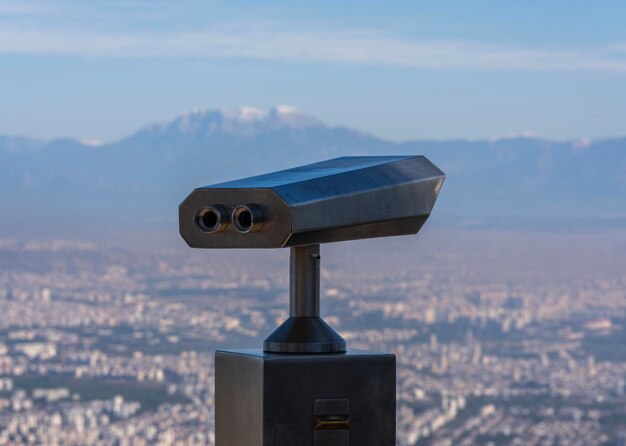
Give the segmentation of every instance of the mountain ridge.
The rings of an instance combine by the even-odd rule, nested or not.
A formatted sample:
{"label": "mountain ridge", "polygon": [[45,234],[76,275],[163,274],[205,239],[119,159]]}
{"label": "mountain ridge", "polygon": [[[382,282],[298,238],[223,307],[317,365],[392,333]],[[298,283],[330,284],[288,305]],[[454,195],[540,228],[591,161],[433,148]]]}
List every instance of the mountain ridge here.
{"label": "mountain ridge", "polygon": [[[345,155],[424,154],[447,173],[447,180],[434,213],[452,224],[456,221],[503,221],[522,226],[528,222],[554,221],[572,225],[574,221],[626,219],[626,138],[613,138],[597,141],[554,141],[522,135],[512,138],[439,141],[418,140],[395,142],[345,127],[328,125],[291,107],[277,106],[267,111],[246,107],[229,111],[193,110],[166,122],[150,124],[115,142],[101,144],[65,138],[44,141],[21,137],[0,136],[0,198],[4,210],[0,230],[5,232],[20,227],[36,226],[32,210],[37,209],[62,226],[95,219],[101,222],[125,221],[134,226],[139,218],[156,222],[175,221],[177,204],[195,187]],[[151,210],[146,213],[145,203],[150,203]]]}

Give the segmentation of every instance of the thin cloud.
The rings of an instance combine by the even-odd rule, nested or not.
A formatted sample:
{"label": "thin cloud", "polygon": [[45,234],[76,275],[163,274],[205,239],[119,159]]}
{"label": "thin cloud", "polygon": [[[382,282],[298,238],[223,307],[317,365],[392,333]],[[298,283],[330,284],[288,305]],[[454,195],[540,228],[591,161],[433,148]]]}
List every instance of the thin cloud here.
{"label": "thin cloud", "polygon": [[81,21],[67,14],[65,20],[58,22],[59,14],[55,13],[55,24],[51,25],[52,20],[44,20],[38,15],[30,21],[21,10],[19,14],[5,16],[0,23],[0,54],[12,54],[74,56],[89,58],[113,58],[144,57],[228,59],[233,58],[360,65],[399,66],[421,69],[499,71],[571,71],[626,72],[626,54],[623,45],[592,48],[543,47],[527,48],[480,42],[423,40],[405,39],[378,31],[364,30],[350,30],[341,32],[310,26],[295,27],[278,23],[251,23],[219,24],[196,30],[156,30],[143,27],[140,32],[102,26],[85,18]]}

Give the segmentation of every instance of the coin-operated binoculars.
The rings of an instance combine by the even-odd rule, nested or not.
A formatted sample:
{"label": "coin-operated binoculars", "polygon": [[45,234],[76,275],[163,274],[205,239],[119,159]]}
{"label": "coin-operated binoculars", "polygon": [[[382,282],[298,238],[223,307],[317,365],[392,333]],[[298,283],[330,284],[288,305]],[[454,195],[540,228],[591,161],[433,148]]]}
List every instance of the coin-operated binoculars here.
{"label": "coin-operated binoculars", "polygon": [[444,173],[423,156],[341,157],[340,158],[268,174],[195,189],[181,204],[179,210],[180,233],[191,248],[275,248],[290,247],[290,317],[265,340],[263,350],[217,350],[215,361],[215,380],[216,446],[395,446],[396,406],[395,355],[346,349],[345,340],[320,318],[320,244],[367,238],[414,234],[419,231],[431,212],[445,177]]}

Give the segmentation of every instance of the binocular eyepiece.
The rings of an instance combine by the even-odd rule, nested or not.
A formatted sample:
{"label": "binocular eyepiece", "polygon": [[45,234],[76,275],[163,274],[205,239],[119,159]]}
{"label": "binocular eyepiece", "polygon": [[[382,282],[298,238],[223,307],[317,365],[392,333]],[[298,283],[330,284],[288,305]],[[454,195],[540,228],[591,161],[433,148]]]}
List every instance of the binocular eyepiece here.
{"label": "binocular eyepiece", "polygon": [[195,214],[194,219],[197,227],[202,231],[209,234],[221,232],[227,230],[232,226],[237,231],[242,234],[258,231],[263,227],[263,213],[261,207],[254,204],[238,205],[229,211],[223,205],[217,204],[212,204],[198,209]]}
{"label": "binocular eyepiece", "polygon": [[179,206],[180,233],[189,246],[201,248],[271,248],[297,246],[366,238],[412,234],[417,233],[430,214],[445,177],[439,169],[423,156],[377,156],[373,157],[344,157],[272,173],[195,189]]}

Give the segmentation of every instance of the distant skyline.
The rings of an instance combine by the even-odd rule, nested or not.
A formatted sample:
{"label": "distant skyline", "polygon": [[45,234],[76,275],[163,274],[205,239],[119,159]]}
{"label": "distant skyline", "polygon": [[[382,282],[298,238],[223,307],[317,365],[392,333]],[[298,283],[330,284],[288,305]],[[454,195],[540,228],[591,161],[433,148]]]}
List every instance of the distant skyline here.
{"label": "distant skyline", "polygon": [[397,2],[301,2],[273,1],[250,5],[240,1],[59,1],[53,2],[0,0],[0,134],[47,138],[68,136],[82,139],[115,141],[149,122],[168,120],[189,109],[231,109],[246,105],[266,109],[277,104],[289,104],[332,125],[345,125],[392,140],[469,138],[474,139],[523,134],[558,139],[599,138],[626,135],[626,4],[619,2],[551,1],[504,2],[474,1],[461,3],[449,1],[408,4]]}

